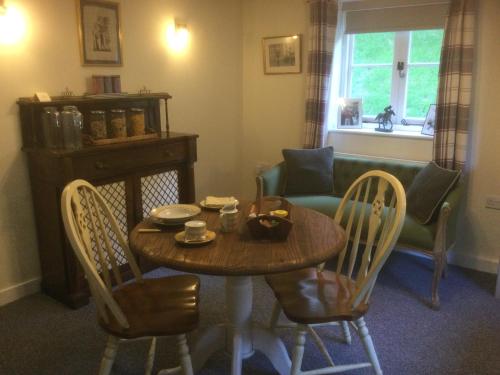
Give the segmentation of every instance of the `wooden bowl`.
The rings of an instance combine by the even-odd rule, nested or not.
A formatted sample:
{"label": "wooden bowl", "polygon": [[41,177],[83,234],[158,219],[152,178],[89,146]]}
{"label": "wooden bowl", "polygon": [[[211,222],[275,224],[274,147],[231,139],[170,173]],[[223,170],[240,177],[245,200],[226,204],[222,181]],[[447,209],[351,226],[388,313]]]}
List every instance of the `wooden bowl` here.
{"label": "wooden bowl", "polygon": [[[270,197],[265,197],[255,202],[250,209],[250,214],[255,216],[248,219],[247,226],[252,237],[256,239],[282,241],[286,240],[294,222],[290,221],[290,216],[293,205],[284,198],[272,196]],[[269,214],[270,212],[277,210],[285,210],[289,213],[286,218],[281,217]]]}

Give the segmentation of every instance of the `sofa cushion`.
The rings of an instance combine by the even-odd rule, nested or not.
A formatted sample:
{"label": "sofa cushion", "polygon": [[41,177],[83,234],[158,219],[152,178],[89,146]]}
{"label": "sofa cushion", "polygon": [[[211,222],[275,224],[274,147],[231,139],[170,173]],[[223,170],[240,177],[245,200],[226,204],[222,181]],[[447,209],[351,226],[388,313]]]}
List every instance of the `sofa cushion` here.
{"label": "sofa cushion", "polygon": [[312,209],[322,213],[328,216],[333,218],[334,215],[340,203],[341,198],[336,197],[332,196],[322,195],[310,195],[306,196],[286,196],[285,198],[292,204]]}
{"label": "sofa cushion", "polygon": [[333,147],[327,147],[315,149],[285,149],[282,151],[285,162],[286,176],[286,180],[284,194],[287,195],[312,194],[331,194],[333,191]]}
{"label": "sofa cushion", "polygon": [[[433,248],[434,240],[436,232],[436,223],[428,225],[421,225],[411,215],[406,215],[404,221],[403,227],[400,236],[398,240],[398,244],[430,250]],[[330,196],[292,196],[286,197],[292,204],[313,209],[333,218],[340,204],[341,198]],[[365,230],[368,226],[368,218],[364,224]],[[347,220],[348,215],[346,211],[343,219]],[[361,205],[358,203],[358,212],[359,214]],[[350,205],[347,205],[346,210],[350,210]],[[344,227],[347,222],[342,222]]]}
{"label": "sofa cushion", "polygon": [[407,212],[414,217],[417,222],[421,224],[425,224],[429,223],[439,206],[458,179],[460,175],[460,171],[455,171],[442,168],[432,161],[427,166],[418,173],[407,191]]}

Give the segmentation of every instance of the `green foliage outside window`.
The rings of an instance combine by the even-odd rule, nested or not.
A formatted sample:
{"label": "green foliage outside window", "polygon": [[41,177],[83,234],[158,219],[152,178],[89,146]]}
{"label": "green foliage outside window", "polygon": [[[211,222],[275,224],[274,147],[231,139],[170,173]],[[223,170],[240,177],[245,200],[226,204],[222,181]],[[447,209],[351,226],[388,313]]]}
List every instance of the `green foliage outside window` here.
{"label": "green foliage outside window", "polygon": [[[350,98],[363,98],[363,110],[365,116],[373,116],[382,111],[384,107],[390,104],[395,42],[395,32],[381,33],[357,34],[354,38]],[[429,105],[436,102],[438,79],[438,70],[443,34],[442,30],[411,31],[408,61],[410,65],[407,71],[408,76],[407,85],[406,110],[405,117],[425,118]],[[416,63],[429,63],[437,65],[425,65],[411,66]],[[375,64],[378,66],[366,66],[365,64]]]}

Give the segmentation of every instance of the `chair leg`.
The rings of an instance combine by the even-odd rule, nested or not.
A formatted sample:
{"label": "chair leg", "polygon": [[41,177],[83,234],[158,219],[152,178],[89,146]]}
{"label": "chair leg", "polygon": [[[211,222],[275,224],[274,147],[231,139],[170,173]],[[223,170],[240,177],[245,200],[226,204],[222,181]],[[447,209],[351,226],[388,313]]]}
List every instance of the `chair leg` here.
{"label": "chair leg", "polygon": [[282,311],[281,306],[278,301],[275,301],[270,321],[270,329],[273,330],[275,329],[279,319],[281,312]]}
{"label": "chair leg", "polygon": [[116,355],[119,341],[115,336],[109,335],[107,343],[101,362],[99,373],[99,375],[106,375],[110,374]]}
{"label": "chair leg", "polygon": [[364,348],[369,359],[373,367],[375,374],[382,375],[382,371],[378,359],[372,340],[365,322],[363,318],[361,318],[356,321],[356,325],[358,328],[358,332],[362,341]]}
{"label": "chair leg", "polygon": [[151,343],[150,348],[148,352],[148,355],[145,370],[145,375],[151,375],[154,363],[156,348],[156,337],[153,337]]}
{"label": "chair leg", "polygon": [[344,339],[347,344],[351,344],[351,337],[350,333],[349,324],[347,321],[342,321],[341,323]]}
{"label": "chair leg", "polygon": [[293,351],[292,362],[291,375],[299,375],[301,372],[301,367],[303,358],[305,341],[306,337],[306,326],[298,324],[296,328],[296,333],[295,346]]}
{"label": "chair leg", "polygon": [[444,265],[445,261],[446,253],[442,253],[434,254],[434,270],[432,286],[432,294],[431,307],[435,309],[439,309],[440,305],[439,293],[439,286],[443,272]]}
{"label": "chair leg", "polygon": [[189,351],[189,349],[187,343],[187,339],[185,334],[177,335],[179,353],[181,358],[181,360],[180,358],[181,364],[180,364],[183,374],[184,375],[193,375],[193,372],[191,358]]}

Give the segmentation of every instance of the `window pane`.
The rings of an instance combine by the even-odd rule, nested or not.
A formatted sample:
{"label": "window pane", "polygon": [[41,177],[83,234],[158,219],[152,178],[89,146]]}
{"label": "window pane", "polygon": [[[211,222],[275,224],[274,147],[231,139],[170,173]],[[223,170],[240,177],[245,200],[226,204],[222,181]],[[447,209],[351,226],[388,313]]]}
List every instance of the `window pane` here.
{"label": "window pane", "polygon": [[427,62],[434,63],[438,63],[440,59],[441,48],[443,36],[443,30],[432,30],[412,31],[411,34],[410,59],[410,63],[423,63]]}
{"label": "window pane", "polygon": [[363,116],[375,116],[382,111],[384,107],[390,105],[392,66],[390,67],[354,67],[352,70],[352,76],[351,91],[350,98],[363,98]]}
{"label": "window pane", "polygon": [[353,63],[356,64],[376,64],[374,63],[383,64],[393,64],[394,43],[395,33],[393,32],[389,32],[387,33],[380,33],[358,34],[354,34],[354,40]]}
{"label": "window pane", "polygon": [[418,66],[416,67],[409,67],[408,72],[407,100],[406,111],[406,117],[410,117],[425,118],[430,104],[434,104],[436,101],[438,85],[438,66]]}

